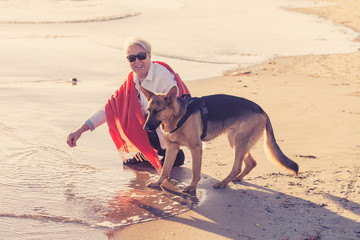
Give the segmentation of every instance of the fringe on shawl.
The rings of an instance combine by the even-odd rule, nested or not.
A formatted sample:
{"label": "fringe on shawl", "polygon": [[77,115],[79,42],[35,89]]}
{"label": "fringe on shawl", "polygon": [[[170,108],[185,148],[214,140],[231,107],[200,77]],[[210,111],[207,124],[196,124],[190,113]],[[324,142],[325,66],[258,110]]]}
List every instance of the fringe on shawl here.
{"label": "fringe on shawl", "polygon": [[118,152],[121,159],[124,161],[127,159],[129,159],[133,158],[138,159],[136,160],[140,162],[147,161],[148,161],[145,155],[140,152],[128,152],[120,150]]}

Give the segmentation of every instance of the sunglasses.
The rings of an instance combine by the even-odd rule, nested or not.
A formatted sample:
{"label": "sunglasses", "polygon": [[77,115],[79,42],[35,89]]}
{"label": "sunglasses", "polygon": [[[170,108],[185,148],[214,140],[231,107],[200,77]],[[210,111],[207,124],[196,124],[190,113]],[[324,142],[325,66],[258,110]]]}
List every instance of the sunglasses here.
{"label": "sunglasses", "polygon": [[140,59],[138,60],[142,60],[146,59],[147,52],[141,52],[136,55],[131,55],[127,56],[127,58],[129,62],[133,62],[136,61],[136,58]]}

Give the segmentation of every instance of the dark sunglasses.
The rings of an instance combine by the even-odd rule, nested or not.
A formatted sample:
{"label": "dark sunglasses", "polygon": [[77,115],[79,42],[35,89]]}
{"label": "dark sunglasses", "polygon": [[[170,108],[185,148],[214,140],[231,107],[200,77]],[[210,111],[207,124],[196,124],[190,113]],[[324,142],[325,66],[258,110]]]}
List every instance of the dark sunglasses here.
{"label": "dark sunglasses", "polygon": [[127,58],[129,62],[133,62],[136,61],[136,58],[140,59],[138,60],[142,60],[146,59],[147,52],[141,52],[136,55],[131,55],[127,56]]}

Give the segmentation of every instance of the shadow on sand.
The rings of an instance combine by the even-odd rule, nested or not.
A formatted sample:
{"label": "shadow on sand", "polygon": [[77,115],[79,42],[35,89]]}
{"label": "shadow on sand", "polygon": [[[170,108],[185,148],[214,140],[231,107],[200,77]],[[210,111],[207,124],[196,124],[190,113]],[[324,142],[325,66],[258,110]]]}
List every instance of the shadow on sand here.
{"label": "shadow on sand", "polygon": [[[347,218],[327,209],[327,204],[320,204],[301,198],[282,193],[263,186],[251,183],[252,179],[234,184],[230,184],[226,189],[214,189],[211,185],[218,181],[210,176],[203,175],[196,195],[200,200],[192,206],[192,210],[201,218],[193,217],[189,218],[182,215],[170,216],[166,216],[166,221],[179,223],[190,226],[228,238],[233,239],[284,239],[289,240],[302,239],[320,239],[313,236],[319,235],[323,239],[360,239],[360,223],[354,220]],[[334,201],[339,203],[339,207],[356,215],[358,220],[360,217],[360,204],[333,195],[325,194],[324,197],[329,201]],[[191,178],[191,169],[183,167],[173,169],[171,177],[185,183],[189,182]],[[272,174],[264,177],[268,183],[274,175],[278,178],[291,178],[285,174]],[[160,208],[158,205],[154,205],[150,212]],[[108,235],[111,240],[112,233],[111,232]],[[141,171],[145,169],[137,169]]]}

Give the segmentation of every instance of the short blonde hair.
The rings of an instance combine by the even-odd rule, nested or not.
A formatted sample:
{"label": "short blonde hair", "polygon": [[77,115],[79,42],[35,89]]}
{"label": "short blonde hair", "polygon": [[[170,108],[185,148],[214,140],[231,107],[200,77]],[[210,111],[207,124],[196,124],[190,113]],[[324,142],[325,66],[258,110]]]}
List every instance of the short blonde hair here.
{"label": "short blonde hair", "polygon": [[127,51],[130,46],[137,44],[141,46],[143,48],[148,52],[151,53],[151,44],[147,41],[144,39],[140,37],[131,37],[125,42],[125,46],[124,49],[125,55],[127,55]]}

